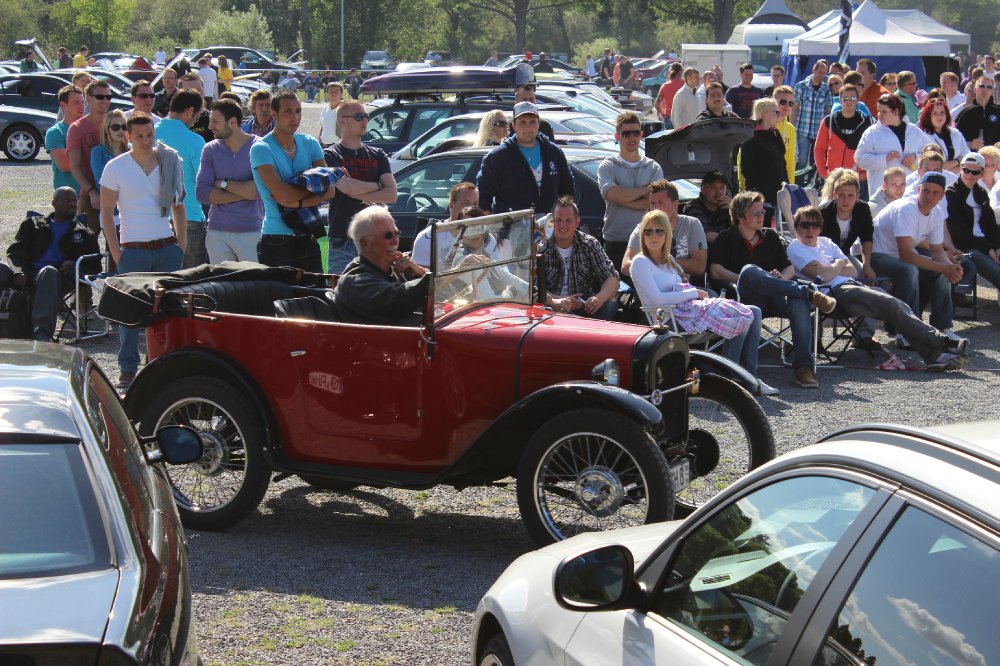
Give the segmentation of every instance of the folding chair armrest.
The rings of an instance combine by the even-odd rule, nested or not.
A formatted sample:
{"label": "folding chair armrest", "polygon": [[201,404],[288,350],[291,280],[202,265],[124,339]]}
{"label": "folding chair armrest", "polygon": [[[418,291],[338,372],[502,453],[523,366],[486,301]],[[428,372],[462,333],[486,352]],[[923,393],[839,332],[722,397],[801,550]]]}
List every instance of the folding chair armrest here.
{"label": "folding chair armrest", "polygon": [[658,329],[669,329],[678,333],[682,333],[676,321],[674,314],[675,306],[671,305],[665,305],[663,306],[641,306],[641,309],[646,316],[651,327]]}
{"label": "folding chair armrest", "polygon": [[84,274],[82,270],[84,263],[96,259],[103,263],[103,260],[110,255],[105,252],[96,253],[80,256],[76,261],[74,267],[74,275],[77,282],[90,279],[95,276],[104,276],[105,272],[100,272],[97,274]]}

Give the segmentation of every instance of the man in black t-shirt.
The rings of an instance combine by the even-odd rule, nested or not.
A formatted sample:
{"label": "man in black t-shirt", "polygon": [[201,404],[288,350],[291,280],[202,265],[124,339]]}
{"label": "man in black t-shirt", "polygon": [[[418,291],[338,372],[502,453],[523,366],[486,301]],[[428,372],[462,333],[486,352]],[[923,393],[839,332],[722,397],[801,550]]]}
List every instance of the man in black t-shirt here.
{"label": "man in black t-shirt", "polygon": [[733,112],[743,119],[752,117],[753,102],[765,96],[763,90],[752,85],[753,75],[753,66],[749,63],[745,63],[739,67],[741,82],[739,86],[735,86],[726,91],[725,99],[733,107]]}
{"label": "man in black t-shirt", "polygon": [[386,153],[378,148],[364,145],[361,140],[367,130],[368,116],[362,104],[355,102],[345,102],[338,108],[337,120],[341,141],[325,149],[325,160],[329,167],[343,167],[347,174],[336,185],[337,193],[330,203],[328,228],[329,240],[328,272],[339,275],[344,268],[358,254],[355,245],[348,237],[347,228],[353,216],[370,204],[395,204],[397,196],[397,187]]}

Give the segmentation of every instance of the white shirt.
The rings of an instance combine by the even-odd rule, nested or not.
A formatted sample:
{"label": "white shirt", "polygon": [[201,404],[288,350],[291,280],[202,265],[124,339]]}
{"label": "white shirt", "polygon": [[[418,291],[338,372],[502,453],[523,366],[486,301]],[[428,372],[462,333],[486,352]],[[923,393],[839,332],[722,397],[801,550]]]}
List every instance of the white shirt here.
{"label": "white shirt", "polygon": [[926,240],[932,245],[942,245],[944,238],[944,225],[946,213],[936,206],[929,215],[921,215],[916,198],[905,197],[891,203],[882,210],[874,220],[874,235],[873,252],[899,257],[897,241],[899,237],[912,237],[914,247]]}
{"label": "white shirt", "polygon": [[674,305],[698,298],[697,290],[692,287],[677,289],[684,281],[674,268],[668,265],[658,265],[645,255],[640,254],[635,257],[630,271],[630,275],[643,306],[656,307]]}
{"label": "white shirt", "polygon": [[973,190],[970,190],[966,203],[971,208],[973,215],[973,228],[972,232],[975,237],[985,237],[980,225],[980,221],[982,210],[980,205],[974,201]]}
{"label": "white shirt", "polygon": [[332,144],[337,142],[339,138],[339,127],[337,121],[337,109],[327,105],[321,111],[322,142],[325,144]]}
{"label": "white shirt", "polygon": [[199,67],[198,72],[203,82],[204,92],[204,96],[210,98],[216,98],[219,96],[217,83],[218,79],[217,74],[213,68],[209,66]]}
{"label": "white shirt", "polygon": [[[415,263],[427,269],[431,268],[431,234],[433,230],[433,223],[430,223],[418,234],[414,240],[411,257]],[[448,256],[452,251],[457,235],[450,231],[444,231],[438,234],[437,261],[437,270],[442,271]],[[492,257],[498,256],[499,250],[495,237],[491,235],[487,238],[484,248],[485,253]]]}
{"label": "white shirt", "polygon": [[[788,257],[795,269],[798,277],[807,280],[813,279],[802,272],[803,268],[814,261],[818,262],[822,267],[830,267],[835,260],[847,258],[836,243],[826,236],[818,236],[816,246],[809,246],[796,239],[791,242],[787,249]],[[840,275],[828,282],[824,282],[822,286],[826,289],[833,288],[850,280],[847,276]]]}
{"label": "white shirt", "polygon": [[120,213],[120,242],[150,241],[169,237],[174,235],[167,216],[161,216],[160,197],[160,167],[156,166],[148,176],[134,159],[129,151],[112,159],[106,166],[100,181],[100,186],[118,192],[117,206]]}
{"label": "white shirt", "polygon": [[162,67],[166,64],[166,52],[161,49],[155,52],[154,57],[154,63]]}
{"label": "white shirt", "polygon": [[[152,122],[155,127],[163,119],[155,114],[150,112],[148,115],[152,118]],[[136,109],[130,109],[125,111],[125,115],[126,119],[130,118],[133,113]]]}
{"label": "white shirt", "polygon": [[966,96],[959,91],[955,96],[947,100],[948,106],[953,118],[957,112],[966,102]]}
{"label": "white shirt", "polygon": [[563,262],[563,273],[558,296],[567,296],[569,293],[569,283],[572,266],[572,262],[573,246],[564,249],[560,247],[556,248]]}

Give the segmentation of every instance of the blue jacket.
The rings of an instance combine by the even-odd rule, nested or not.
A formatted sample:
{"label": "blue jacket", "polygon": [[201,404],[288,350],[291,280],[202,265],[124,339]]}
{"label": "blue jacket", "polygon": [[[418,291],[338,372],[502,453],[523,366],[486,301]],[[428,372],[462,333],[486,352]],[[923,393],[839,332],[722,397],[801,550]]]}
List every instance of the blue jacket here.
{"label": "blue jacket", "polygon": [[533,208],[538,213],[548,213],[561,195],[575,195],[574,179],[563,151],[539,132],[537,141],[540,146],[543,170],[541,187],[537,186],[529,165],[518,148],[516,136],[508,137],[484,158],[476,180],[480,193],[480,205],[496,213]]}

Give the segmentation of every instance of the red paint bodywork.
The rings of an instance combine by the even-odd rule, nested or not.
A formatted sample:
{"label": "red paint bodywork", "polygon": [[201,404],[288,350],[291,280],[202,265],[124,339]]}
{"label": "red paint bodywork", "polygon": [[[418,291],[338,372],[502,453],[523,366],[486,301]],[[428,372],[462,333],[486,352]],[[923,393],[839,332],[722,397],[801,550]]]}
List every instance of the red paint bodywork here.
{"label": "red paint bodywork", "polygon": [[282,452],[291,459],[352,467],[431,473],[447,469],[510,405],[539,389],[567,380],[590,380],[593,367],[609,357],[619,362],[622,386],[629,386],[630,359],[636,340],[649,333],[649,328],[556,314],[540,308],[508,303],[478,307],[445,316],[436,324],[431,355],[421,329],[282,319],[222,313],[215,322],[173,317],[148,329],[147,338],[150,359],[191,348],[207,348],[239,365],[265,393],[278,424]]}

